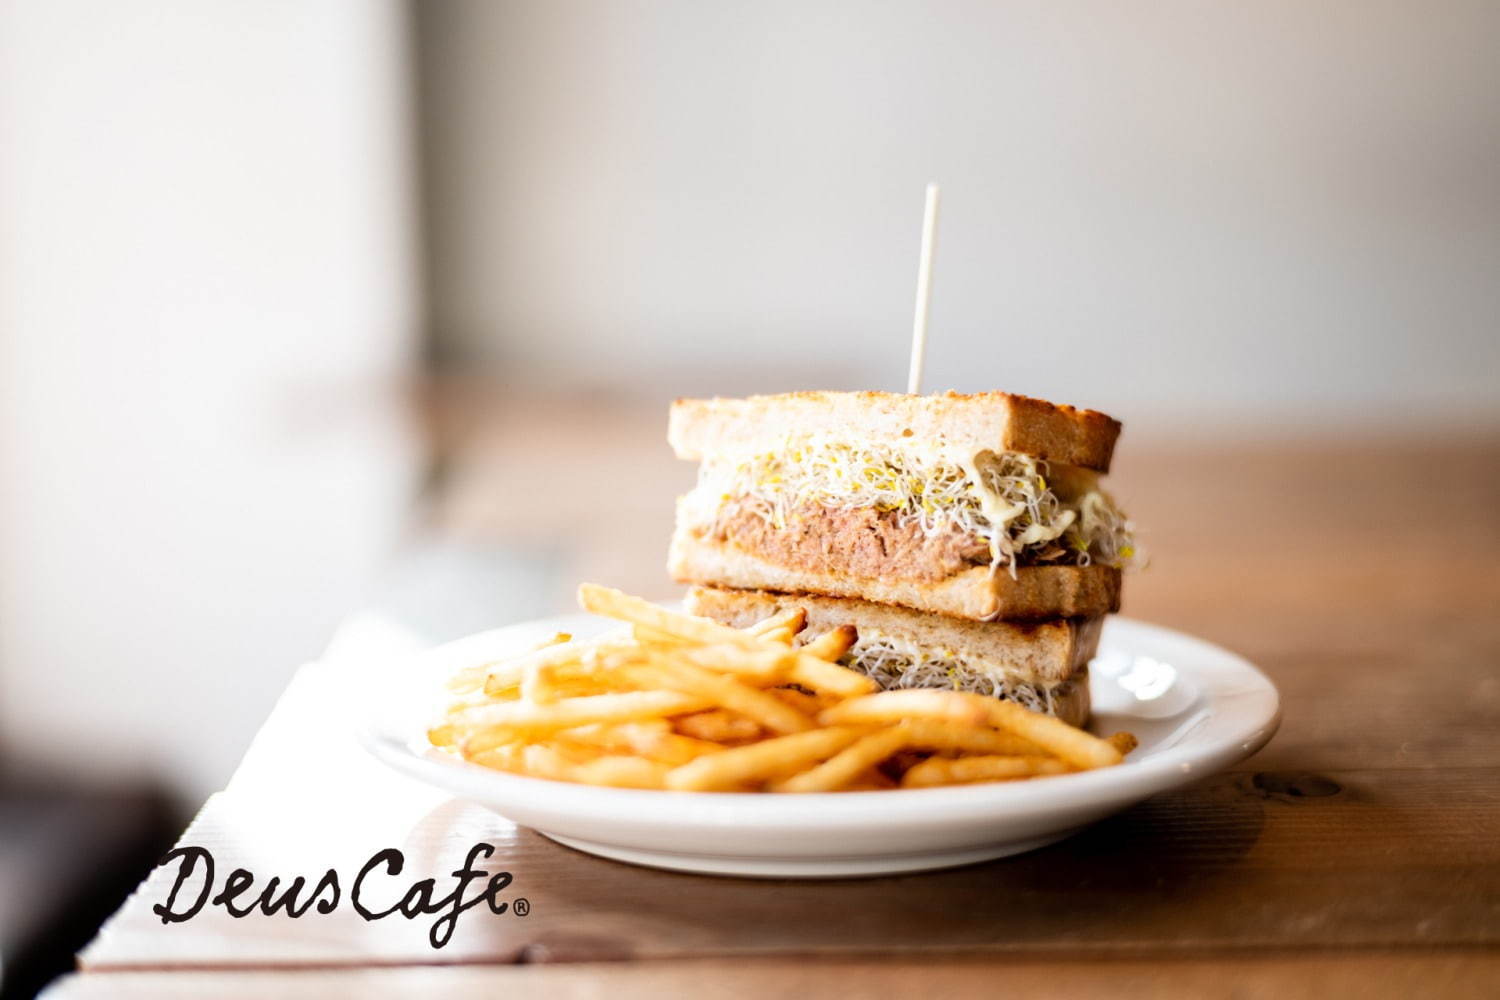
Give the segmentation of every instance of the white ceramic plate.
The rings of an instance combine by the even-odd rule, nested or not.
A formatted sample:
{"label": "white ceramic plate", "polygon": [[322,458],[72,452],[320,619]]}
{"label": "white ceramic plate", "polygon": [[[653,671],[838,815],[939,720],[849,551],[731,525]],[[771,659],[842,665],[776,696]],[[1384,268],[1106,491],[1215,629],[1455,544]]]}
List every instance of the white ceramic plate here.
{"label": "white ceramic plate", "polygon": [[1035,780],[945,788],[803,795],[692,793],[602,788],[503,774],[455,759],[426,745],[425,730],[443,699],[442,683],[455,669],[512,654],[560,630],[585,638],[615,627],[605,620],[579,614],[518,625],[473,636],[438,648],[370,689],[381,692],[360,729],[360,740],[370,752],[393,768],[486,807],[575,849],[626,862],[683,871],[759,877],[848,877],[951,867],[1035,849],[1160,792],[1203,778],[1245,758],[1267,743],[1279,723],[1279,696],[1268,679],[1240,656],[1181,633],[1119,617],[1108,620],[1091,673],[1095,732],[1131,730],[1142,746],[1120,767]]}

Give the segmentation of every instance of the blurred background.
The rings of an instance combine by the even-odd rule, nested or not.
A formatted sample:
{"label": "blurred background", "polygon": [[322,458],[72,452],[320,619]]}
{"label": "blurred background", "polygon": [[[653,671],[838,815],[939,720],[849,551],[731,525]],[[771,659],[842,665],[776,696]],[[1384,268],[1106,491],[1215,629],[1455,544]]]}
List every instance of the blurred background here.
{"label": "blurred background", "polygon": [[[664,445],[666,402],[675,395],[904,386],[924,183],[944,185],[926,385],[932,389],[1004,389],[1101,409],[1125,420],[1116,489],[1145,528],[1157,565],[1132,586],[1126,610],[1224,638],[1333,586],[1358,587],[1419,544],[1444,503],[1493,504],[1500,397],[1500,6],[1488,2],[1005,3],[346,0],[324,2],[0,0],[0,730],[15,830],[68,790],[62,814],[127,820],[147,857],[205,795],[222,786],[287,679],[362,611],[384,608],[422,642],[565,608],[580,577],[670,596],[663,564],[673,499],[694,476]],[[1253,615],[1229,615],[1246,581],[1274,579],[1277,518],[1326,524],[1332,555],[1327,579],[1279,581]],[[1443,501],[1405,484],[1432,455],[1468,486]],[[1469,614],[1476,598],[1391,578],[1387,591]],[[1310,478],[1349,482],[1338,503],[1304,499]],[[0,918],[0,950],[31,933]],[[1221,519],[1231,506],[1244,524],[1226,544]]]}

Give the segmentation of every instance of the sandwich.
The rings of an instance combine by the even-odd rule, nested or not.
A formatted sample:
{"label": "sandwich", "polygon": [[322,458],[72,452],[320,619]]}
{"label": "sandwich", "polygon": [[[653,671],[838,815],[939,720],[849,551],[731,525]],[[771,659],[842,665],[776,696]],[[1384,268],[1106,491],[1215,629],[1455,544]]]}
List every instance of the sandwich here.
{"label": "sandwich", "polygon": [[1054,620],[1045,622],[981,622],[927,614],[895,606],[857,600],[697,586],[688,591],[686,610],[737,628],[746,628],[784,612],[801,608],[806,622],[794,641],[798,645],[842,625],[853,625],[858,636],[840,662],[873,678],[883,689],[924,688],[954,689],[998,697],[1081,727],[1090,713],[1087,664],[1095,654],[1103,618]]}
{"label": "sandwich", "polygon": [[1119,610],[1121,571],[1137,556],[1128,521],[1099,483],[1109,464],[1121,424],[1104,414],[1003,393],[921,396],[880,393],[803,392],[743,399],[678,400],[671,409],[668,438],[678,457],[702,462],[697,486],[679,501],[668,570],[680,582],[853,598],[979,621],[1093,617]]}
{"label": "sandwich", "polygon": [[697,614],[742,627],[796,606],[806,611],[805,637],[846,623],[860,636],[843,660],[887,688],[944,687],[1001,697],[1081,726],[1089,713],[1087,663],[1095,654],[1103,616],[1119,609],[1122,572],[1138,559],[1130,523],[1100,481],[1108,469],[1121,424],[1104,414],[1005,393],[910,395],[870,392],[801,392],[744,399],[678,400],[671,409],[668,440],[679,457],[701,462],[698,483],[679,503],[668,568],[677,581],[694,585],[687,604]]}

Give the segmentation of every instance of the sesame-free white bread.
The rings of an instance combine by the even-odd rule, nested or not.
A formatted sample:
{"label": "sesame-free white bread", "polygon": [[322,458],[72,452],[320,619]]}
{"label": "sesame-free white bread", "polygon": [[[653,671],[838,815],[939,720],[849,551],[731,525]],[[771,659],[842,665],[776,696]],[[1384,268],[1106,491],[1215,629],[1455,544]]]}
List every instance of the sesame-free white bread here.
{"label": "sesame-free white bread", "polygon": [[699,586],[691,589],[685,602],[688,611],[741,629],[787,609],[802,608],[807,616],[801,638],[810,639],[840,625],[852,625],[862,634],[881,634],[927,650],[944,650],[959,658],[985,663],[1015,682],[1053,687],[1062,683],[1094,658],[1103,618],[1056,619],[1035,623],[981,622],[930,615],[898,607],[856,600]]}
{"label": "sesame-free white bread", "polygon": [[983,451],[1010,451],[1107,473],[1121,425],[1105,414],[1007,393],[910,395],[893,393],[805,391],[745,398],[678,399],[670,410],[668,440],[680,458],[696,460],[721,452],[745,453],[778,450],[788,435],[809,433],[867,441],[914,444],[919,447],[952,448],[970,457]]}
{"label": "sesame-free white bread", "polygon": [[1019,566],[1013,579],[1008,570],[993,571],[987,566],[975,566],[936,582],[888,577],[871,577],[797,569],[774,563],[729,544],[716,542],[683,525],[680,520],[670,548],[668,571],[677,582],[755,590],[818,594],[880,603],[987,623],[998,619],[1028,621],[1065,617],[1094,617],[1119,610],[1121,574],[1118,569],[1102,566]]}

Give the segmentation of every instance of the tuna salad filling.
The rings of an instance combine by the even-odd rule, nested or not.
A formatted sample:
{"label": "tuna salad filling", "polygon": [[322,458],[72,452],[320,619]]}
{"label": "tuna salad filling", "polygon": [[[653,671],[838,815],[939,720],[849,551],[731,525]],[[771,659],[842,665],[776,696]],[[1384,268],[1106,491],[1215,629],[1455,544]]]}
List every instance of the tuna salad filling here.
{"label": "tuna salad filling", "polygon": [[970,567],[987,565],[995,570],[1037,565],[1104,565],[1123,569],[1139,559],[1128,520],[1099,483],[1097,473],[1016,453],[983,452],[966,460],[943,456],[940,450],[906,451],[896,447],[801,439],[771,453],[704,463],[698,485],[685,501],[696,532],[793,568],[935,581]]}

